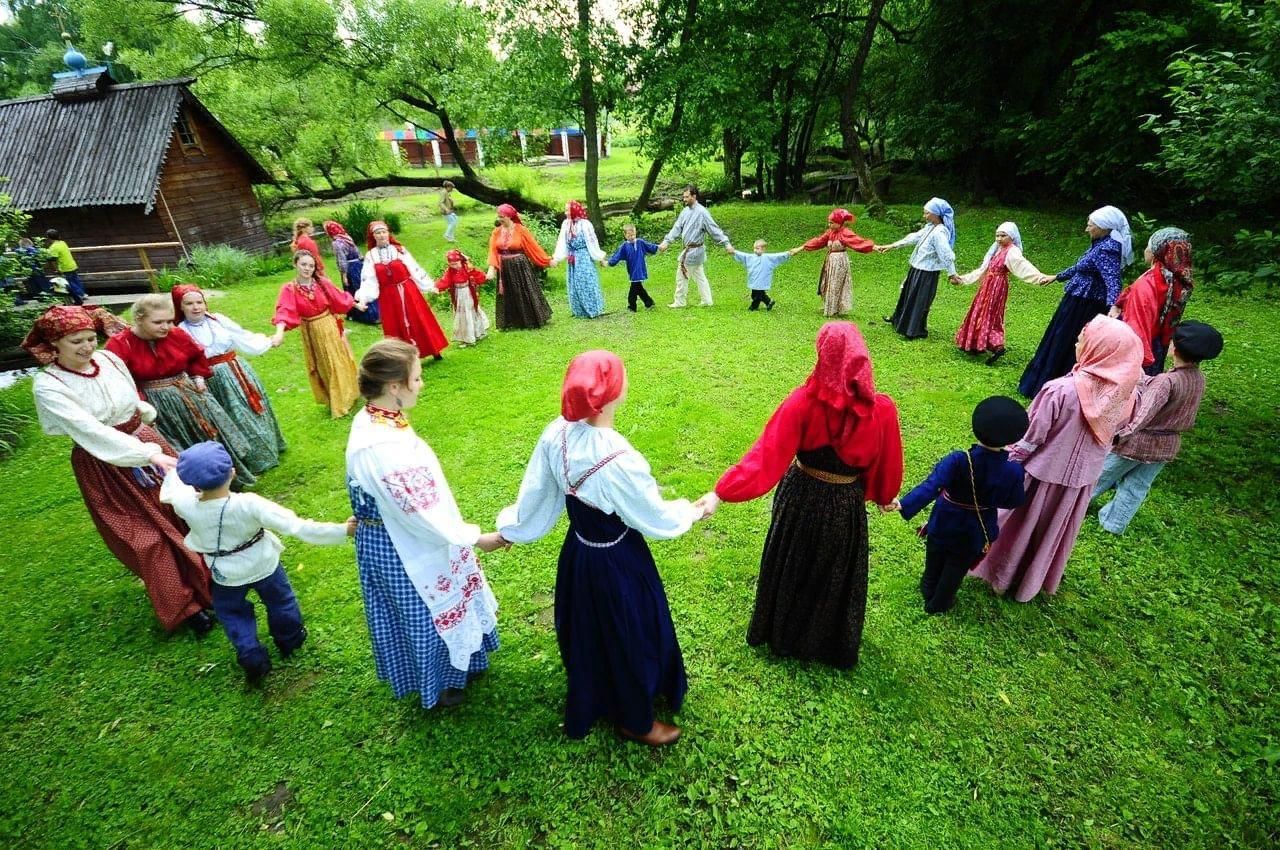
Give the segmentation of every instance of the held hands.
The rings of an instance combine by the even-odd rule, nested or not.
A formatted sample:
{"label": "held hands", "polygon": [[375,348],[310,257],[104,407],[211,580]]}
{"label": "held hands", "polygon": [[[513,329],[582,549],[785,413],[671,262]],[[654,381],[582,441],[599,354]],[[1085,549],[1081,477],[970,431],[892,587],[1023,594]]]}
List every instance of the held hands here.
{"label": "held hands", "polygon": [[897,512],[901,510],[900,499],[895,498],[887,504],[879,505],[879,509],[882,514],[886,513]]}
{"label": "held hands", "polygon": [[358,522],[354,516],[350,516],[345,522],[346,530],[346,535],[349,537],[354,537],[356,533]]}
{"label": "held hands", "polygon": [[892,249],[889,245],[876,245],[873,249],[874,252],[879,253],[884,253]]}
{"label": "held hands", "polygon": [[168,455],[161,452],[151,456],[148,461],[151,466],[167,471],[176,469],[177,463],[176,459]]}
{"label": "held hands", "polygon": [[497,276],[496,271],[494,267],[488,267],[486,274],[486,280],[491,281],[495,280]]}
{"label": "held hands", "polygon": [[204,377],[197,376],[192,380],[197,391],[201,393],[205,393],[207,388]]}
{"label": "held hands", "polygon": [[949,282],[955,285],[962,285],[963,282],[958,274],[950,274],[948,277]]}
{"label": "held hands", "polygon": [[795,256],[796,254],[800,253],[805,249],[801,246],[800,246],[789,249],[787,253],[791,256]]}
{"label": "held hands", "polygon": [[664,252],[669,248],[669,244],[666,240],[662,240],[664,241],[660,242],[658,248],[659,252]]}
{"label": "held hands", "polygon": [[1034,282],[1041,286],[1050,284],[1056,281],[1056,276],[1042,273]]}
{"label": "held hands", "polygon": [[732,255],[736,254],[734,247],[730,244],[725,244],[724,248],[727,254]]}
{"label": "held hands", "polygon": [[271,338],[272,347],[278,347],[284,342],[284,335],[283,331],[277,331]]}
{"label": "held hands", "polygon": [[492,552],[498,549],[509,549],[512,545],[509,541],[505,540],[499,532],[495,531],[481,534],[474,548],[486,553]]}
{"label": "held hands", "polygon": [[693,507],[702,513],[695,521],[705,520],[715,513],[718,507],[721,503],[721,499],[713,491],[708,493],[693,503]]}

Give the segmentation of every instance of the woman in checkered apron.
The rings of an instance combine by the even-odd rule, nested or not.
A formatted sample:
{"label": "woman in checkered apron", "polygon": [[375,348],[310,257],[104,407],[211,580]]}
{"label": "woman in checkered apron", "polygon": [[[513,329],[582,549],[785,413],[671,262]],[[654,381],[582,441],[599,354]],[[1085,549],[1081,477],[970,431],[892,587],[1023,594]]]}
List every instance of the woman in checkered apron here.
{"label": "woman in checkered apron", "polygon": [[462,700],[462,688],[489,666],[488,654],[499,647],[496,625],[497,605],[474,550],[490,551],[500,545],[496,532],[483,536],[477,526],[464,522],[434,452],[412,429],[403,412],[413,407],[422,386],[420,361],[416,346],[395,338],[376,342],[363,357],[359,373],[360,390],[367,403],[354,417],[346,454],[349,495],[358,525],[355,541],[359,576],[378,677],[390,684],[397,699],[416,691],[424,707],[455,705]]}

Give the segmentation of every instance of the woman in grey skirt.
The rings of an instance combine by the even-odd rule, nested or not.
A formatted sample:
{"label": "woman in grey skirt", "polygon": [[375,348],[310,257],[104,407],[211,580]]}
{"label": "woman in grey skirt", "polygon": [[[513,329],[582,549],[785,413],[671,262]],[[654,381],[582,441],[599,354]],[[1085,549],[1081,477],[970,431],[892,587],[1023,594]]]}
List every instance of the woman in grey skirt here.
{"label": "woman in grey skirt", "polygon": [[956,274],[954,247],[956,233],[953,208],[943,199],[934,197],[923,206],[924,227],[893,243],[875,248],[878,253],[907,245],[915,246],[910,258],[909,272],[902,285],[895,312],[884,320],[893,325],[897,332],[908,339],[924,338],[928,336],[927,323],[928,313],[937,291],[939,273],[944,270],[950,275]]}

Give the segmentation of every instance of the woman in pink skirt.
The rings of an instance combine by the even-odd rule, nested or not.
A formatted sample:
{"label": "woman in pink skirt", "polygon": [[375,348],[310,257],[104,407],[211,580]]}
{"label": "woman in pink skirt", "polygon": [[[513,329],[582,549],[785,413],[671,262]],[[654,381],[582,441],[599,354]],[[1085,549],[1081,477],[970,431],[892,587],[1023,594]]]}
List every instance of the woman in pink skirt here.
{"label": "woman in pink skirt", "polygon": [[1023,463],[1026,474],[1026,500],[1020,508],[1000,511],[1000,535],[973,573],[1002,594],[1011,594],[1018,602],[1027,602],[1041,592],[1055,594],[1086,513],[1092,488],[1098,479],[1115,432],[1129,421],[1134,405],[1134,391],[1142,374],[1142,345],[1135,332],[1119,320],[1099,315],[1087,324],[1076,342],[1076,365],[1069,375],[1046,383],[1029,407],[1030,424],[1025,437],[1009,452],[1009,459]]}
{"label": "woman in pink skirt", "polygon": [[973,354],[990,353],[985,365],[993,365],[1006,353],[1004,323],[1011,274],[1023,280],[1038,284],[1046,277],[1022,254],[1022,241],[1018,227],[1014,222],[1006,221],[997,228],[995,238],[979,267],[965,275],[952,275],[949,280],[955,285],[970,285],[982,281],[965,318],[955,335],[955,343],[962,352]]}

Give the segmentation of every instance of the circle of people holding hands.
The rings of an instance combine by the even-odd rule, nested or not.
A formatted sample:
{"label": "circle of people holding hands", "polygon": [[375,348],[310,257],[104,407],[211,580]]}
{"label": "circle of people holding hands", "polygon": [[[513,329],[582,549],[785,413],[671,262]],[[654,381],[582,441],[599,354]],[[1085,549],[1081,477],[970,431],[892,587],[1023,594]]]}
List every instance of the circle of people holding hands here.
{"label": "circle of people holding hands", "polygon": [[[675,539],[728,504],[775,494],[746,641],[781,655],[850,669],[858,662],[866,604],[869,562],[867,502],[912,522],[928,505],[920,594],[927,613],[947,612],[968,574],[1022,603],[1057,590],[1091,501],[1114,489],[1098,517],[1104,530],[1122,534],[1194,421],[1206,384],[1198,365],[1223,350],[1222,335],[1205,323],[1181,320],[1193,285],[1190,236],[1175,227],[1154,232],[1144,255],[1150,268],[1122,292],[1120,275],[1135,259],[1127,218],[1113,206],[1088,217],[1089,248],[1071,268],[1047,276],[1025,257],[1018,227],[1005,221],[977,270],[956,274],[954,211],[939,197],[923,205],[924,227],[886,246],[855,234],[853,213],[836,208],[825,231],[788,252],[737,251],[689,186],[675,224],[660,244],[639,239],[632,224],[607,263],[628,269],[628,309],[652,308],[645,257],[681,242],[672,308],[685,307],[691,279],[704,307],[713,303],[705,267],[707,240],[722,246],[746,269],[752,309],[774,309],[770,282],[775,268],[799,251],[827,251],[817,287],[826,317],[841,316],[853,306],[849,253],[913,247],[897,305],[887,320],[904,338],[923,338],[940,277],[978,289],[954,342],[992,364],[1005,354],[1004,317],[1011,275],[1034,284],[1063,281],[1064,295],[1018,385],[1030,408],[1002,395],[983,400],[972,412],[973,445],[945,455],[920,484],[903,494],[903,448],[896,404],[876,389],[870,353],[855,323],[833,320],[820,328],[814,370],[773,412],[756,443],[697,501],[664,498],[645,458],[616,428],[628,392],[625,366],[610,351],[586,351],[567,364],[559,415],[538,436],[514,501],[487,532],[463,518],[436,456],[405,416],[419,402],[424,359],[439,359],[449,343],[423,294],[448,291],[458,345],[475,345],[490,329],[478,289],[495,281],[498,329],[541,328],[552,316],[536,269],[565,262],[572,315],[593,318],[605,312],[597,270],[607,260],[583,207],[572,201],[551,256],[544,252],[511,205],[499,206],[484,271],[455,249],[434,281],[380,220],[368,225],[364,255],[339,223],[327,221],[340,285],[328,278],[309,220],[295,225],[293,278],[281,287],[269,337],[211,311],[199,286],[185,285],[137,300],[129,327],[101,307],[57,306],[39,316],[23,345],[46,366],[33,381],[42,430],[72,439],[71,466],[94,524],[111,553],[140,578],[162,627],[204,635],[220,622],[249,682],[269,674],[273,660],[259,638],[251,590],[265,607],[268,632],[282,659],[302,649],[308,633],[281,560],[283,534],[315,544],[339,544],[352,537],[376,670],[398,699],[415,692],[425,708],[456,705],[499,647],[498,606],[477,555],[537,541],[569,515],[555,583],[555,628],[567,681],[564,732],[580,739],[601,719],[628,738],[653,746],[671,744],[681,733],[670,721],[688,690],[685,668],[663,586],[647,539]],[[314,522],[246,490],[288,449],[267,392],[247,359],[280,345],[296,329],[313,397],[337,419],[357,405],[345,455],[352,516],[343,523]],[[356,363],[344,322],[381,324],[385,336]],[[449,242],[458,219],[446,190]]]}

